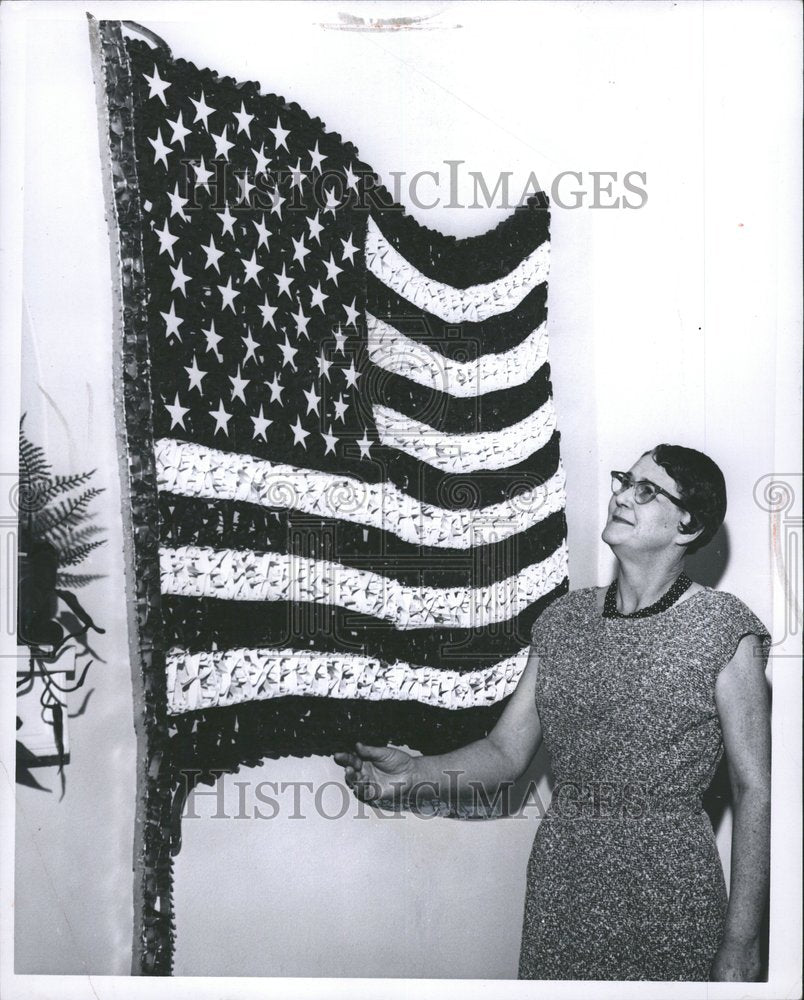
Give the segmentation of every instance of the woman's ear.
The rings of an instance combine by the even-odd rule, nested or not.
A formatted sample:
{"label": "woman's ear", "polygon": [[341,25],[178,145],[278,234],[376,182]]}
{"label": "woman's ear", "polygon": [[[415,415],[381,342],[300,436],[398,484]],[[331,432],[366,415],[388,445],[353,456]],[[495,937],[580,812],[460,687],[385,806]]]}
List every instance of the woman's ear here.
{"label": "woman's ear", "polygon": [[678,530],[680,534],[684,535],[684,540],[682,544],[687,545],[703,532],[703,526],[699,525],[696,518],[686,511],[682,511],[678,526]]}

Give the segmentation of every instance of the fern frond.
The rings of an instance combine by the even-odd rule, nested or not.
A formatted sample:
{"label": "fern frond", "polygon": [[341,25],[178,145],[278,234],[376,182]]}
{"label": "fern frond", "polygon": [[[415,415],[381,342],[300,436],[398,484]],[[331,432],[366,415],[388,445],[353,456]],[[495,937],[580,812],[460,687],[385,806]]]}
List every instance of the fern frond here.
{"label": "fern frond", "polygon": [[104,579],[106,574],[77,574],[61,572],[57,575],[57,586],[69,589],[83,587],[96,580]]}
{"label": "fern frond", "polygon": [[76,497],[61,501],[54,507],[40,511],[34,518],[35,527],[47,535],[58,537],[62,537],[66,534],[68,529],[76,525],[84,518],[86,508],[90,501],[104,492],[103,488],[91,487]]}
{"label": "fern frond", "polygon": [[64,566],[73,566],[82,561],[88,556],[90,552],[106,543],[107,539],[102,539],[76,546],[68,547],[59,549],[59,565]]}
{"label": "fern frond", "polygon": [[19,450],[19,474],[22,482],[31,482],[36,479],[50,479],[52,471],[51,467],[42,448],[29,441],[20,429]]}
{"label": "fern frond", "polygon": [[44,502],[50,502],[54,497],[83,485],[87,483],[96,470],[95,469],[85,473],[68,476],[54,476],[48,484],[44,492]]}
{"label": "fern frond", "polygon": [[[96,524],[85,524],[82,527],[69,531],[63,539],[63,545],[66,547],[75,547],[85,543],[103,531],[102,527]],[[85,521],[89,520],[95,516],[95,513],[85,515]]]}
{"label": "fern frond", "polygon": [[[75,566],[106,541],[97,537],[103,530],[92,522],[98,512],[88,512],[88,505],[105,490],[88,484],[96,470],[83,473],[55,476],[42,448],[28,440],[24,432],[24,413],[20,421],[19,443],[20,479],[20,524],[27,540],[38,539],[51,543],[58,551],[60,565]],[[63,574],[65,583],[74,586],[82,586],[96,577],[77,574]],[[83,490],[78,495],[68,496],[74,490]]]}

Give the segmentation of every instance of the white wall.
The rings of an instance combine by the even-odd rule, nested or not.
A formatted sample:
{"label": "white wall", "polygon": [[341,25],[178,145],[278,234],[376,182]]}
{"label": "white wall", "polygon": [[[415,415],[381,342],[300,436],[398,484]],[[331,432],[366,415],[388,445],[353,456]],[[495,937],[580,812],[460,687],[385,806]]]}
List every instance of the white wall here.
{"label": "white wall", "polygon": [[[722,464],[729,483],[728,560],[718,585],[742,596],[768,624],[772,621],[768,520],[751,499],[755,479],[798,457],[774,401],[798,398],[793,270],[779,263],[798,252],[787,214],[795,203],[797,111],[789,97],[798,57],[794,4],[648,4],[453,4],[440,17],[443,29],[386,33],[326,30],[314,22],[335,20],[336,7],[321,5],[200,8],[89,4],[96,15],[138,19],[166,38],[176,55],[284,94],[357,144],[363,158],[380,173],[446,170],[445,159],[464,159],[468,170],[513,171],[512,191],[534,171],[545,188],[563,170],[589,171],[647,171],[648,205],[637,211],[554,208],[550,319],[554,390],[563,433],[573,587],[607,581],[612,564],[598,540],[610,468],[630,464],[638,453],[663,439],[703,448]],[[17,796],[17,971],[125,973],[129,967],[134,763],[110,385],[110,281],[84,6],[39,4],[28,11],[25,212],[25,291],[32,339],[22,396],[67,469],[101,465],[111,545],[95,562],[109,574],[108,585],[87,591],[87,601],[107,625],[94,705],[71,729],[73,755],[64,802],[23,789]],[[285,808],[276,820],[186,820],[184,847],[176,862],[177,974],[504,977],[515,976],[526,859],[537,821],[486,822],[362,819],[293,821]],[[226,803],[238,802],[235,781],[326,781],[341,773],[327,758],[273,762],[223,781]],[[425,224],[462,236],[483,232],[508,213],[502,209],[416,209],[402,188],[401,201]],[[59,927],[44,949],[35,928]],[[727,822],[719,841],[727,861]],[[211,798],[198,811],[211,817]]]}

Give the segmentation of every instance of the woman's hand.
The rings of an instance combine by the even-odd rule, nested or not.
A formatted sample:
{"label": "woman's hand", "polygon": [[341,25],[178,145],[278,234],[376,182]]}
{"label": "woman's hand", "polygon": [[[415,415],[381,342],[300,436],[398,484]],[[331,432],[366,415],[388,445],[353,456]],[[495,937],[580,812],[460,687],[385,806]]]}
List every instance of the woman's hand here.
{"label": "woman's hand", "polygon": [[402,805],[414,782],[414,757],[398,748],[367,746],[357,741],[354,753],[344,752],[335,754],[334,760],[345,769],[345,782],[361,800],[375,804],[384,803]]}
{"label": "woman's hand", "polygon": [[710,972],[710,981],[717,982],[757,982],[761,972],[761,965],[759,945],[758,941],[746,943],[724,939],[719,948],[713,961]]}

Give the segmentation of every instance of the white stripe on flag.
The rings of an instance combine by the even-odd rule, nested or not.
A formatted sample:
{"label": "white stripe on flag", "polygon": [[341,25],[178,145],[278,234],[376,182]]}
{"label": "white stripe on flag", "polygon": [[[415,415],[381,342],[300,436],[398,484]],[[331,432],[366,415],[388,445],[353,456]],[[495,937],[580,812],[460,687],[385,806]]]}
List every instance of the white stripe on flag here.
{"label": "white stripe on flag", "polygon": [[567,576],[567,542],[563,542],[547,559],[529,566],[513,576],[493,584],[476,588],[439,588],[404,585],[394,578],[328,561],[282,553],[224,549],[199,546],[161,547],[160,554],[162,594],[240,601],[274,601],[305,602],[338,607],[391,622],[398,630],[421,628],[479,628],[513,618],[560,585]]}
{"label": "white stripe on flag", "polygon": [[518,422],[496,431],[461,434],[446,434],[386,406],[374,405],[373,412],[376,428],[382,444],[399,450],[440,470],[451,473],[471,473],[482,469],[495,470],[508,468],[521,462],[548,443],[556,427],[556,418],[552,399],[548,399],[540,408]]}
{"label": "white stripe on flag", "polygon": [[517,306],[533,288],[547,280],[549,271],[549,243],[543,243],[506,275],[494,281],[461,289],[427,277],[401,255],[385,238],[370,216],[366,233],[365,256],[367,269],[384,284],[411,303],[448,323],[481,322],[493,316],[508,312]]}
{"label": "white stripe on flag", "polygon": [[268,508],[299,510],[303,513],[386,530],[408,543],[448,549],[468,549],[504,540],[537,524],[565,507],[565,477],[562,465],[546,483],[524,491],[504,501],[483,508],[451,510],[423,503],[389,483],[367,484],[350,477],[274,463],[247,455],[227,452],[164,437],[155,442],[157,484],[160,491],[207,500],[242,501]]}
{"label": "white stripe on flag", "polygon": [[506,352],[485,354],[473,361],[459,362],[442,355],[424,343],[411,339],[391,325],[367,312],[367,343],[370,360],[382,369],[407,378],[428,388],[444,392],[455,397],[473,397],[521,385],[529,380],[547,360],[548,340],[545,323],[533,331],[523,341]]}
{"label": "white stripe on flag", "polygon": [[168,712],[172,714],[295,695],[343,699],[415,701],[442,708],[459,709],[495,704],[513,692],[527,662],[528,648],[485,669],[466,672],[417,666],[401,661],[390,664],[358,654],[328,653],[296,649],[234,648],[191,653],[181,649],[172,649],[166,656]]}

